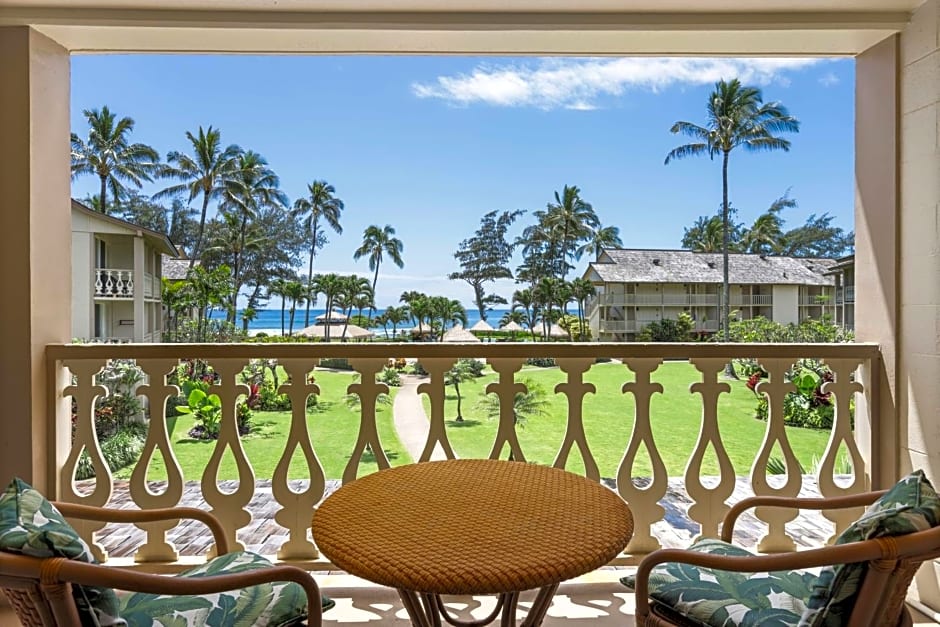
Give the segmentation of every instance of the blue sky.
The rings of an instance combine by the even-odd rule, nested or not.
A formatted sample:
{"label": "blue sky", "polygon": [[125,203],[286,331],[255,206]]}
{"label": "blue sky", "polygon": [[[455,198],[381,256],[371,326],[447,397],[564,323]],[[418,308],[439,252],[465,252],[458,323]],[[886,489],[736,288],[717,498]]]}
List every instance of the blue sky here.
{"label": "blue sky", "polygon": [[[333,235],[317,261],[318,270],[370,274],[365,261],[352,261],[365,226],[391,224],[404,244],[404,270],[384,265],[378,284],[378,304],[391,304],[406,288],[447,295],[470,304],[472,291],[464,283],[447,281],[445,275],[456,268],[452,255],[459,242],[474,233],[481,215],[493,209],[542,209],[565,184],[578,185],[605,225],[618,225],[625,246],[678,248],[685,225],[717,209],[721,200],[720,165],[703,157],[663,165],[666,152],[684,141],[668,131],[676,119],[703,123],[705,99],[716,79],[736,77],[762,88],[766,100],[781,100],[803,124],[789,153],[733,154],[730,166],[731,200],[747,223],[788,189],[800,206],[784,214],[787,227],[798,226],[811,213],[831,212],[839,226],[853,229],[854,61],[847,59],[687,59],[623,58],[577,59],[343,56],[111,56],[74,56],[72,64],[72,126],[81,136],[87,132],[81,110],[106,106],[137,121],[133,139],[153,145],[160,153],[187,149],[184,131],[212,125],[222,129],[223,141],[261,152],[280,176],[283,188],[293,201],[313,179],[329,180],[345,203],[343,236]],[[86,176],[72,183],[77,198],[96,191],[96,181]],[[505,283],[497,290],[510,297],[513,285]],[[519,232],[528,220],[525,215],[516,225]],[[160,183],[142,190],[152,194]]]}

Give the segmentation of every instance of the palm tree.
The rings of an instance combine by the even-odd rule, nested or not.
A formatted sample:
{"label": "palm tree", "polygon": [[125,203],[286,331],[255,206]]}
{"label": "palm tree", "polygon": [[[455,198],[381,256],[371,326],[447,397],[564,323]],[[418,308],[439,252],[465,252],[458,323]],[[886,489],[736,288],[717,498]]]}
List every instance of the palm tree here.
{"label": "palm tree", "polygon": [[388,306],[385,310],[384,317],[392,326],[393,330],[392,336],[393,340],[397,334],[397,327],[408,319],[411,315],[408,306]]}
{"label": "palm tree", "polygon": [[722,221],[720,216],[705,217],[701,215],[691,227],[685,229],[682,243],[682,247],[696,252],[715,253],[722,251]]}
{"label": "palm tree", "polygon": [[342,289],[338,295],[339,301],[344,310],[345,318],[342,335],[342,339],[345,340],[348,328],[349,318],[353,308],[363,302],[363,308],[373,302],[372,291],[368,279],[355,275],[348,275],[341,278]]}
{"label": "palm tree", "polygon": [[541,279],[537,285],[533,288],[532,294],[535,300],[540,306],[542,314],[543,336],[547,338],[549,335],[549,329],[554,320],[553,312],[555,305],[561,302],[564,292],[563,288],[564,284],[562,280],[552,277],[546,277]]}
{"label": "palm tree", "polygon": [[285,321],[286,299],[286,290],[287,280],[283,278],[275,278],[268,287],[268,297],[276,296],[281,298],[281,335],[285,336]]}
{"label": "palm tree", "polygon": [[94,109],[82,111],[90,127],[87,140],[83,140],[75,133],[71,133],[71,170],[73,178],[82,174],[97,175],[100,181],[100,190],[98,198],[98,209],[103,213],[107,213],[107,194],[109,187],[116,205],[126,193],[125,181],[138,188],[142,187],[143,181],[152,181],[152,176],[160,171],[158,152],[148,145],[140,143],[129,144],[129,136],[134,128],[134,120],[129,117],[118,118],[105,106],[100,110]]}
{"label": "palm tree", "polygon": [[289,326],[288,335],[292,336],[295,314],[297,305],[303,303],[306,297],[306,287],[302,282],[295,280],[291,280],[286,283],[285,288],[285,295],[291,302],[289,312]]}
{"label": "palm tree", "polygon": [[[541,384],[530,378],[523,378],[519,382],[525,386],[526,392],[516,392],[513,401],[513,415],[514,425],[524,428],[530,418],[546,415],[549,404],[547,392]],[[478,403],[485,413],[488,419],[499,420],[501,412],[501,399],[494,393],[490,393],[483,396]],[[514,461],[512,450],[510,450],[509,461]]]}
{"label": "palm tree", "polygon": [[471,381],[476,377],[469,361],[461,359],[457,361],[451,369],[444,374],[444,386],[453,385],[457,399],[457,411],[456,422],[463,422],[464,418],[462,414],[462,396],[460,388],[460,384],[466,382]]}
{"label": "palm tree", "polygon": [[442,341],[448,324],[455,324],[460,323],[466,326],[467,322],[466,310],[458,300],[449,298],[442,296],[434,296],[429,299],[429,305],[432,321],[432,327],[435,322],[440,321],[439,336],[438,340]]}
{"label": "palm tree", "polygon": [[240,272],[244,265],[245,258],[249,253],[258,251],[269,239],[256,224],[244,225],[237,215],[225,212],[221,214],[217,229],[205,250],[220,253],[232,269],[232,283],[234,288],[227,309],[229,322],[235,323],[238,294],[242,285]]}
{"label": "palm tree", "polygon": [[[790,115],[783,105],[777,102],[763,103],[761,89],[742,85],[737,78],[730,81],[720,80],[709,97],[707,105],[707,124],[703,126],[684,121],[677,121],[670,129],[672,133],[685,135],[692,138],[693,142],[676,147],[666,155],[665,163],[692,156],[707,155],[713,159],[720,154],[722,161],[722,245],[723,267],[722,311],[723,341],[730,342],[730,328],[729,268],[728,264],[729,242],[728,166],[730,154],[735,148],[742,147],[748,151],[790,150],[790,142],[774,133],[799,131],[799,121]],[[729,363],[726,373],[734,377],[733,366]]]}
{"label": "palm tree", "polygon": [[395,236],[395,229],[389,225],[385,225],[382,229],[375,225],[371,225],[365,229],[361,246],[354,252],[353,257],[357,260],[368,255],[369,268],[374,271],[374,277],[372,283],[372,290],[374,294],[380,266],[386,255],[398,268],[403,268],[404,263],[401,257],[403,250],[403,243]]}
{"label": "palm tree", "polygon": [[539,303],[532,289],[526,288],[527,289],[518,290],[513,293],[512,302],[512,311],[522,311],[525,322],[529,329],[533,340],[537,339],[534,328],[539,316]]}
{"label": "palm tree", "polygon": [[570,283],[572,297],[578,304],[579,336],[584,337],[585,319],[585,307],[587,299],[596,294],[596,289],[593,283],[587,279],[583,278],[576,278]]}
{"label": "palm tree", "polygon": [[741,243],[744,250],[750,253],[769,254],[779,254],[782,248],[783,240],[783,221],[780,216],[783,209],[796,207],[797,202],[787,194],[775,200],[765,213],[757,217],[751,227],[745,232]]}
{"label": "palm tree", "polygon": [[192,145],[192,155],[172,151],[167,156],[168,164],[164,170],[164,176],[180,179],[182,183],[168,187],[154,195],[154,199],[181,194],[188,194],[188,202],[192,202],[197,196],[202,195],[202,207],[198,231],[189,262],[191,268],[202,251],[202,246],[209,202],[222,198],[226,180],[234,167],[236,158],[242,151],[237,145],[231,145],[223,150],[221,146],[221,131],[210,126],[205,131],[201,125],[196,135],[187,130],[186,137]]}
{"label": "palm tree", "polygon": [[560,250],[558,259],[560,272],[559,279],[564,280],[570,266],[566,260],[571,256],[576,255],[576,242],[583,240],[600,227],[599,220],[592,206],[580,197],[580,191],[578,187],[565,185],[561,194],[554,192],[555,203],[548,206],[547,217],[547,225],[559,235]]}
{"label": "palm tree", "polygon": [[330,342],[331,319],[333,308],[345,288],[343,277],[334,273],[323,275],[317,275],[314,279],[313,283],[317,291],[323,294],[326,300],[325,304],[327,318],[326,323],[326,327],[324,331],[325,341]]}
{"label": "palm tree", "polygon": [[[310,254],[308,268],[308,285],[312,285],[314,260],[318,248],[322,246],[325,241],[321,227],[321,220],[334,231],[338,234],[342,234],[342,227],[339,220],[344,207],[343,201],[333,196],[336,189],[325,181],[316,180],[306,186],[309,196],[295,200],[293,208],[295,215],[304,216],[304,228],[310,237]],[[305,326],[309,326],[311,300],[307,300],[305,316]]]}
{"label": "palm tree", "polygon": [[[226,214],[235,216],[238,221],[238,231],[241,237],[240,250],[246,250],[246,240],[250,221],[256,219],[262,209],[284,207],[287,203],[287,197],[279,187],[279,178],[260,154],[252,151],[238,153],[233,163],[229,175],[223,182],[221,210]],[[239,263],[240,259],[236,257],[233,267],[233,278],[237,293],[241,286],[243,264]],[[234,300],[230,321],[234,322]]]}
{"label": "palm tree", "polygon": [[588,254],[596,260],[604,248],[621,248],[623,244],[619,236],[619,228],[614,226],[608,226],[592,229],[586,242],[576,249],[575,259],[580,260],[584,254]]}

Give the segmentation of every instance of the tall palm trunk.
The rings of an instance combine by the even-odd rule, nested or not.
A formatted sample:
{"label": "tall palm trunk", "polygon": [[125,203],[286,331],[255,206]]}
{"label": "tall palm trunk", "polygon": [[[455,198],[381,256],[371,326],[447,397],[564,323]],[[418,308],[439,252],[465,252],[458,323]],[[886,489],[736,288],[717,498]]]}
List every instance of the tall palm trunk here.
{"label": "tall palm trunk", "polygon": [[308,292],[308,298],[306,303],[305,320],[305,328],[310,325],[310,311],[312,302],[313,267],[316,248],[317,234],[317,226],[316,222],[313,222],[312,233],[312,239],[308,269],[308,282],[307,286]]}
{"label": "tall palm trunk", "polygon": [[[722,320],[723,342],[730,342],[730,295],[729,272],[729,242],[730,238],[729,229],[728,173],[729,151],[724,151],[723,155],[722,170],[723,195],[722,216],[722,246],[723,268],[722,303]],[[737,379],[733,364],[730,360],[726,365],[725,370],[726,376]]]}
{"label": "tall palm trunk", "polygon": [[281,317],[281,336],[283,337],[285,334],[285,308],[286,310],[285,303],[286,299],[282,294]]}
{"label": "tall palm trunk", "polygon": [[203,190],[204,195],[203,199],[200,222],[196,240],[189,262],[189,268],[192,268],[197,258],[201,253],[202,242],[207,214],[207,210],[209,202],[209,191]]}
{"label": "tall palm trunk", "polygon": [[106,207],[107,183],[107,176],[100,176],[100,195],[99,197],[100,205],[99,209],[101,213],[106,214],[108,213]]}
{"label": "tall palm trunk", "polygon": [[370,308],[370,315],[369,319],[371,320],[375,311],[376,291],[377,279],[379,271],[380,266],[380,262],[377,262],[376,265],[374,276],[372,284],[372,304]]}

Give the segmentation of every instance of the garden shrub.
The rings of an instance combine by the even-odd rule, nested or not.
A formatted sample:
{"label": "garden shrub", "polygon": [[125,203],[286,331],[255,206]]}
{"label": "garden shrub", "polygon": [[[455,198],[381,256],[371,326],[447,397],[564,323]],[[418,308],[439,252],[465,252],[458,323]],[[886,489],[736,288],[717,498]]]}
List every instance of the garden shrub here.
{"label": "garden shrub", "polygon": [[[795,375],[787,377],[797,386],[797,391],[789,393],[784,397],[784,420],[786,425],[807,428],[829,430],[832,426],[835,412],[831,393],[823,392],[821,387],[826,383],[834,380],[833,374],[827,369],[823,369],[821,374],[803,366]],[[761,420],[768,420],[768,400],[763,394],[759,395],[754,417]],[[767,375],[761,371],[750,374],[746,386],[757,394],[756,387],[762,377]]]}
{"label": "garden shrub", "polygon": [[291,403],[289,397],[285,394],[277,394],[274,389],[273,384],[269,383],[260,387],[259,392],[259,402],[256,408],[261,411],[287,411],[291,409]]}
{"label": "garden shrub", "polygon": [[457,361],[466,364],[467,369],[471,372],[473,377],[477,378],[483,376],[483,372],[485,368],[485,364],[481,360],[469,358],[462,358]]}
{"label": "garden shrub", "polygon": [[172,396],[167,398],[166,405],[165,416],[166,418],[178,416],[181,413],[177,411],[177,407],[189,405],[186,397],[181,395],[177,396]]}
{"label": "garden shrub", "polygon": [[376,380],[381,383],[384,383],[389,386],[396,387],[401,386],[401,378],[399,372],[393,368],[386,367],[376,376]]}
{"label": "garden shrub", "polygon": [[346,358],[327,358],[319,361],[319,367],[342,370],[354,370]]}
{"label": "garden shrub", "polygon": [[429,373],[424,369],[420,362],[417,361],[412,364],[412,374],[419,376],[428,376]]}
{"label": "garden shrub", "polygon": [[[110,437],[100,443],[102,454],[105,462],[112,473],[136,462],[140,457],[146,438],[146,426],[136,423],[132,423],[124,426]],[[95,476],[94,468],[88,455],[87,451],[83,450],[79,458],[75,473],[75,480],[89,479]]]}
{"label": "garden shrub", "polygon": [[638,341],[645,342],[686,342],[691,340],[691,332],[694,326],[694,321],[688,313],[684,312],[679,312],[677,319],[663,318],[665,319],[653,321],[646,325],[637,336]]}
{"label": "garden shrub", "polygon": [[534,357],[532,358],[527,358],[525,364],[534,366],[546,368],[555,367],[556,363],[554,358],[546,357]]}

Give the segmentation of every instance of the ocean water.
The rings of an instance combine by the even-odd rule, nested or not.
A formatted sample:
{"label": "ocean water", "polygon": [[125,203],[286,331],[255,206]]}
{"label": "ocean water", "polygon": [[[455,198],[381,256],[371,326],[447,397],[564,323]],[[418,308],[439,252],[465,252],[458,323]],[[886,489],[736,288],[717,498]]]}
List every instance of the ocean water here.
{"label": "ocean water", "polygon": [[[249,323],[249,331],[256,331],[263,330],[267,331],[276,330],[279,334],[281,327],[281,310],[277,309],[257,309],[257,317]],[[492,326],[496,327],[500,318],[509,310],[503,309],[489,311],[486,318]],[[298,309],[295,313],[293,330],[296,331],[304,327],[305,309]],[[475,308],[467,310],[468,328],[474,325],[480,318],[479,313]],[[312,308],[310,312],[310,322],[314,324],[314,318],[325,313],[325,309],[319,308]],[[220,311],[213,311],[211,319],[225,319],[225,314]],[[289,310],[285,310],[284,317],[285,331],[289,324]],[[398,329],[412,327],[410,322],[406,322]],[[240,318],[242,310],[238,310],[237,323],[241,324]],[[382,313],[385,309],[376,309],[376,315]],[[382,331],[382,327],[378,325],[375,329]],[[368,312],[364,310],[363,314],[367,316]],[[391,332],[391,325],[388,330]]]}

